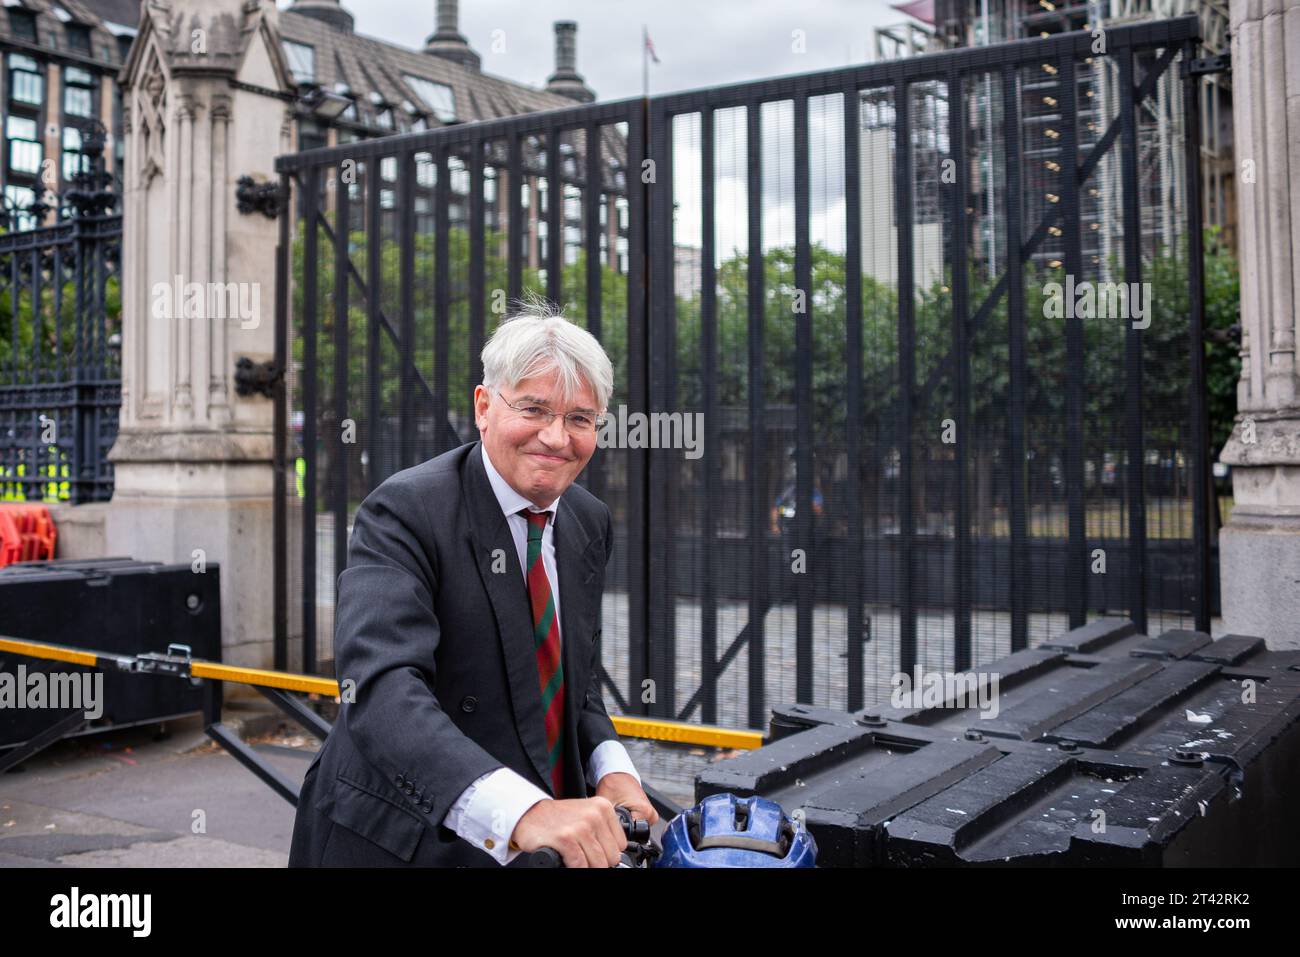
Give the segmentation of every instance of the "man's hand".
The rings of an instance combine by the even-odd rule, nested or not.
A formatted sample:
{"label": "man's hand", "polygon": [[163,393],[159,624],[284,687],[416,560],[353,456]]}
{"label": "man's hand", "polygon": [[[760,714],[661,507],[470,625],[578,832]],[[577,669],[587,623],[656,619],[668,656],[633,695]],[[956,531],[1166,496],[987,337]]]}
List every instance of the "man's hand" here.
{"label": "man's hand", "polygon": [[559,852],[566,867],[614,867],[619,863],[621,853],[626,849],[627,839],[610,800],[600,795],[591,798],[566,800],[547,799],[537,802],[519,820],[511,837],[512,845],[529,853],[547,845]]}
{"label": "man's hand", "polygon": [[596,796],[607,798],[614,806],[622,805],[632,811],[634,819],[645,819],[652,825],[660,819],[658,814],[634,776],[625,772],[612,772],[602,776],[596,786]]}

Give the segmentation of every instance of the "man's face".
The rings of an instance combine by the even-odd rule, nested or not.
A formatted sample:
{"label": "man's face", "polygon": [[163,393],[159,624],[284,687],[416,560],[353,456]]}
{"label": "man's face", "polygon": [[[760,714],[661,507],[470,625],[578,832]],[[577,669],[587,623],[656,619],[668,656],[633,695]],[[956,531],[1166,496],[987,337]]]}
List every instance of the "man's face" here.
{"label": "man's face", "polygon": [[[581,410],[594,417],[598,411],[594,393],[585,382],[567,407],[562,405],[558,373],[553,372],[526,379],[511,387],[501,387],[499,396],[480,384],[475,391],[476,423],[493,466],[512,487],[539,508],[547,506],[564,492],[583,470],[597,447],[597,431],[575,435],[567,429],[563,414]],[[505,402],[515,406],[540,405],[558,414],[549,426],[526,420]]]}

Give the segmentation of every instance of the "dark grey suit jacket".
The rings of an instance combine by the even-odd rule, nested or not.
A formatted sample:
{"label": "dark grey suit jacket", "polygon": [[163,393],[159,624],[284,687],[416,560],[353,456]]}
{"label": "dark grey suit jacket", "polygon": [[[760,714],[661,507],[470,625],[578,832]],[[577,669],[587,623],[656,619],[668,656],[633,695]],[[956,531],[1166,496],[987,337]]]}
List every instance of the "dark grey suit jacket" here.
{"label": "dark grey suit jacket", "polygon": [[[391,476],[358,507],[349,543],[348,563],[338,580],[335,641],[336,675],[345,694],[338,719],[306,775],[295,821],[289,866],[348,865],[500,866],[486,853],[441,824],[451,805],[477,777],[502,766],[509,767],[551,794],[530,607],[515,544],[474,442]],[[605,568],[613,545],[610,509],[575,482],[559,499],[554,527],[557,572],[560,580],[562,661],[565,684],[565,797],[589,797],[584,768],[595,747],[617,737],[601,697],[595,669]],[[355,704],[346,700],[348,681],[355,682]],[[523,854],[511,866],[527,863]]]}

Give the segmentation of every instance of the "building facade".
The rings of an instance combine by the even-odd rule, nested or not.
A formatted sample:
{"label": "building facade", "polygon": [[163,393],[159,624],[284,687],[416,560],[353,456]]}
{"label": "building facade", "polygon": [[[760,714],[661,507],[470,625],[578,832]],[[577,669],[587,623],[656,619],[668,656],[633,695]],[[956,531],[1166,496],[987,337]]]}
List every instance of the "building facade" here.
{"label": "building facade", "polygon": [[103,0],[93,4],[39,0],[6,0],[0,15],[0,51],[3,55],[3,68],[0,72],[0,125],[4,138],[0,182],[4,213],[0,223],[7,230],[29,229],[54,220],[59,195],[65,193],[84,160],[80,150],[85,132],[99,123],[107,133],[104,162],[120,184],[123,159],[121,95],[115,80],[134,38],[139,4],[126,0]]}
{"label": "building facade", "polygon": [[[290,148],[300,150],[547,110],[596,99],[576,67],[576,22],[555,22],[555,70],[542,90],[481,71],[481,58],[458,29],[458,0],[437,0],[430,12],[436,26],[421,48],[408,48],[356,33],[353,14],[338,0],[298,0],[278,12],[283,53],[297,87]],[[59,215],[59,201],[82,162],[81,141],[88,124],[101,123],[106,132],[105,161],[114,174],[115,193],[121,191],[124,124],[118,78],[139,27],[139,0],[5,0],[0,19],[0,51],[4,59],[0,82],[4,161],[0,165],[0,188],[6,214],[0,225],[19,230],[52,223]],[[534,269],[546,261],[546,176],[531,175],[524,188],[528,265]],[[505,208],[496,199],[505,192],[489,175],[485,195],[489,228],[504,228]],[[625,210],[604,217],[620,271],[626,269],[626,240],[618,234]],[[432,168],[421,168],[416,198],[417,214],[432,210]],[[467,219],[469,202],[464,190],[452,189],[452,221]],[[581,223],[579,203],[566,203],[565,232],[576,233]],[[535,160],[542,144],[528,143]],[[574,151],[566,142],[560,152]]]}

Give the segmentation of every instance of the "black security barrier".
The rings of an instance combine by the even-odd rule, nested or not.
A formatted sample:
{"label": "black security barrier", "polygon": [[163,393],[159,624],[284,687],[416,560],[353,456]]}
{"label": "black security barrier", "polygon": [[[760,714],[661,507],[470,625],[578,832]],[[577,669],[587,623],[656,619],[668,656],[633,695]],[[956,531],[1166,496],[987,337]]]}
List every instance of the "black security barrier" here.
{"label": "black security barrier", "polygon": [[[173,565],[121,557],[17,563],[0,570],[0,672],[25,699],[17,706],[0,708],[0,774],[18,767],[65,738],[143,724],[153,724],[201,712],[206,734],[282,797],[296,805],[299,788],[222,721],[223,681],[249,684],[310,733],[323,741],[330,725],[293,692],[337,694],[336,682],[222,664],[219,564]],[[29,702],[32,684],[59,690],[58,698]],[[86,683],[100,682],[98,702],[86,698]],[[74,694],[68,679],[81,683]]]}
{"label": "black security barrier", "polygon": [[[283,189],[294,197],[280,223],[276,422],[276,667],[331,674],[334,586],[345,564],[349,523],[364,495],[393,473],[477,437],[470,403],[483,341],[528,290],[561,304],[601,340],[615,366],[614,431],[581,480],[613,509],[617,537],[603,605],[602,676],[612,711],[760,728],[771,700],[798,700],[853,711],[888,694],[888,676],[918,665],[958,670],[1036,645],[1101,615],[1125,615],[1141,630],[1208,626],[1218,602],[1210,510],[1203,351],[1195,17],[1137,25],[1077,33],[655,97],[598,103],[300,152],[277,159]],[[655,442],[634,443],[633,417],[649,413]]]}
{"label": "black security barrier", "polygon": [[[104,654],[137,655],[181,642],[200,657],[221,660],[220,568],[213,562],[197,574],[193,567],[108,557],[83,560],[65,559],[19,563],[0,569],[0,634],[94,650]],[[60,736],[158,722],[204,709],[203,691],[184,683],[138,682],[129,675],[105,668],[102,680],[103,714],[95,720],[79,722]],[[28,742],[50,727],[52,713],[48,708],[28,709],[0,708],[0,748]],[[91,668],[66,662],[33,660],[0,651],[0,670],[16,680],[20,664],[28,676],[38,673],[92,674]]]}
{"label": "black security barrier", "polygon": [[696,777],[696,801],[714,793],[761,794],[804,818],[819,845],[819,866],[1271,866],[1300,864],[1300,825],[1290,807],[1300,782],[1300,651],[1269,651],[1260,638],[1176,630],[1149,639],[1124,619],[1106,618],[982,667],[966,681],[940,687],[941,676],[911,675],[893,702],[850,714],[801,704],[772,710],[769,745],[719,763]]}

